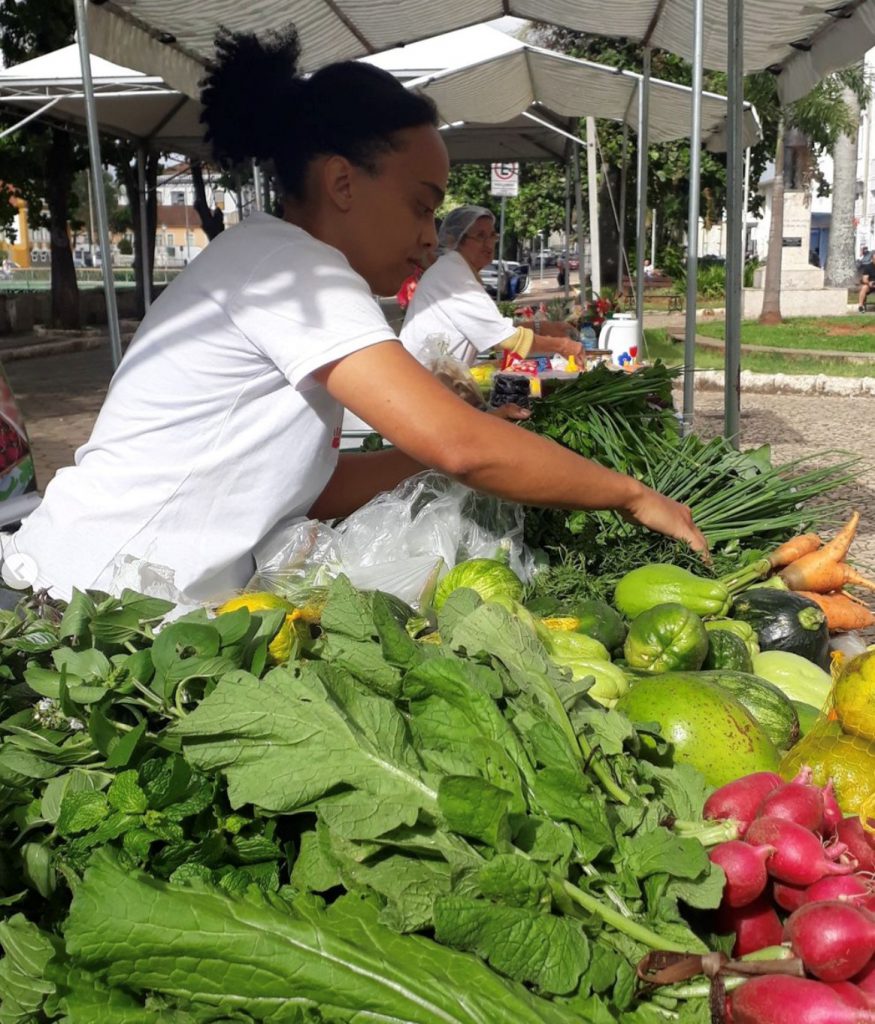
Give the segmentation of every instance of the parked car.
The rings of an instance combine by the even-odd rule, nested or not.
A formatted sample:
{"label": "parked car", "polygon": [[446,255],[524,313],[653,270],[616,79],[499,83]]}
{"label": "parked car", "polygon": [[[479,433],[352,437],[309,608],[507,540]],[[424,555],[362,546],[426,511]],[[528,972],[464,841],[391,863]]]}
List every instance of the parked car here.
{"label": "parked car", "polygon": [[[503,275],[501,300],[512,299],[526,292],[530,286],[530,270],[529,265],[507,260],[503,261],[504,271]],[[480,273],[480,278],[488,294],[497,299],[499,261],[493,260]]]}

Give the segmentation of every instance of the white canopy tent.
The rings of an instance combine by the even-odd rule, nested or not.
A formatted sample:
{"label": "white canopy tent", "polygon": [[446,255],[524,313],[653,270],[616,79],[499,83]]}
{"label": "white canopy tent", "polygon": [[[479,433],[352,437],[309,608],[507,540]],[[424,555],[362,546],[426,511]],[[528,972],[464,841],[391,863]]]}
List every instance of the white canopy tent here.
{"label": "white canopy tent", "polygon": [[[622,4],[606,4],[601,0],[404,0],[403,4],[349,0],[252,0],[245,4],[230,0],[105,0],[89,9],[93,51],[153,73],[192,96],[212,50],[216,28],[221,25],[232,31],[264,32],[294,22],[302,38],[304,66],[310,71],[330,62],[378,52],[455,29],[509,15],[600,35],[624,37],[692,59],[696,56],[693,30],[698,0],[627,0]],[[875,43],[875,5],[869,0],[745,0],[743,73],[773,67],[779,72],[779,87],[786,102],[803,96],[822,76],[849,63]],[[707,68],[728,68],[730,48],[726,22],[728,0],[705,0],[703,7],[702,58]]]}
{"label": "white canopy tent", "polygon": [[[203,128],[199,122],[201,107],[198,102],[168,87],[163,80],[91,55],[90,63],[100,130],[106,134],[193,156],[206,151],[203,142]],[[86,125],[86,109],[78,47],[74,44],[0,71],[0,102],[28,112],[43,110],[45,115],[69,123]]]}

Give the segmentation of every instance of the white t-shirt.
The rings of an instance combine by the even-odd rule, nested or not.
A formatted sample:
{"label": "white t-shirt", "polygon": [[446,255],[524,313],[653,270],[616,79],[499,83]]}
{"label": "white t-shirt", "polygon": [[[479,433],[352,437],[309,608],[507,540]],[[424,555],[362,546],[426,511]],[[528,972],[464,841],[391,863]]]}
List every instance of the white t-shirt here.
{"label": "white t-shirt", "polygon": [[336,469],[343,409],[311,376],[315,370],[355,351],[395,337],[364,279],[353,270],[343,254],[289,223],[259,213],[220,235],[181,274],[150,309],[116,373],[89,441],[75,453],[75,466],[60,470],[47,488],[44,501],[11,539],[16,550],[33,558],[40,574],[36,584],[66,599],[73,587],[107,589],[117,555],[131,555],[174,570],[176,588],[193,601],[224,597],[247,582],[254,567],[251,552],[281,519],[305,514]]}
{"label": "white t-shirt", "polygon": [[447,351],[469,365],[473,364],[478,353],[487,351],[511,337],[516,330],[511,319],[502,317],[471,268],[458,252],[452,251],[444,254],[425,272],[417,285],[407,311],[400,335],[404,347],[421,362],[427,362],[429,353],[428,338],[433,335],[444,335],[448,342]]}

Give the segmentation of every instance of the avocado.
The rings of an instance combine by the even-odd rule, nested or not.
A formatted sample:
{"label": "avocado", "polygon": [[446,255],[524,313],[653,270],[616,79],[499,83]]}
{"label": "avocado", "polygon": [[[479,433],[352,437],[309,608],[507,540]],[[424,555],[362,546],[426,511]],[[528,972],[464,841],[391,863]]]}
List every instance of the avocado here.
{"label": "avocado", "polygon": [[638,679],[615,707],[635,723],[657,722],[669,748],[661,753],[652,737],[642,736],[642,756],[659,764],[685,763],[697,768],[712,786],[718,787],[741,776],[758,771],[777,771],[780,760],[778,750],[764,730],[738,700],[721,687],[696,678],[696,673],[680,673],[666,678],[659,675]]}

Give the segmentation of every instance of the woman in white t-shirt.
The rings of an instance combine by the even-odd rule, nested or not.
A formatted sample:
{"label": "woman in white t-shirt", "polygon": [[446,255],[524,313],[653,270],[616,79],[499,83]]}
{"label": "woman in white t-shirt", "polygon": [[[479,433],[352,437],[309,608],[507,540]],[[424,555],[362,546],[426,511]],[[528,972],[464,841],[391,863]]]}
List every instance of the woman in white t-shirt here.
{"label": "woman in white t-shirt", "polygon": [[531,354],[554,354],[583,357],[583,346],[569,336],[569,324],[546,322],[538,325],[530,324],[517,327],[510,318],[502,316],[482,285],[479,274],[493,259],[497,238],[494,214],[484,206],[466,205],[452,210],[442,222],[438,237],[440,256],[425,272],[417,284],[407,309],[400,336],[405,348],[426,365],[434,353],[435,339],[443,338],[447,352],[469,365],[473,365],[478,354],[494,349],[511,351],[524,358]]}
{"label": "woman in white t-shirt", "polygon": [[[616,509],[632,520],[705,548],[688,509],[634,481],[468,406],[435,379],[398,343],[373,296],[392,294],[436,243],[434,216],[447,184],[448,160],[433,106],[373,66],[350,61],[325,67],[306,80],[296,74],[299,43],[293,29],[264,43],[251,36],[221,35],[203,94],[204,118],[217,161],[225,165],[271,160],[283,197],[283,218],[257,215],[224,232],[178,276],[148,312],[114,377],[90,440],[76,452],[75,466],[57,472],[40,507],[5,544],[19,553],[15,566],[32,565],[32,584],[68,598],[73,588],[107,588],[126,556],[163,567],[187,600],[219,600],[246,583],[253,570],[252,550],[282,521],[294,516],[341,517],[424,467],[434,467],[480,490],[521,502],[576,509]],[[368,421],[397,448],[377,453],[339,453],[343,407]]]}

